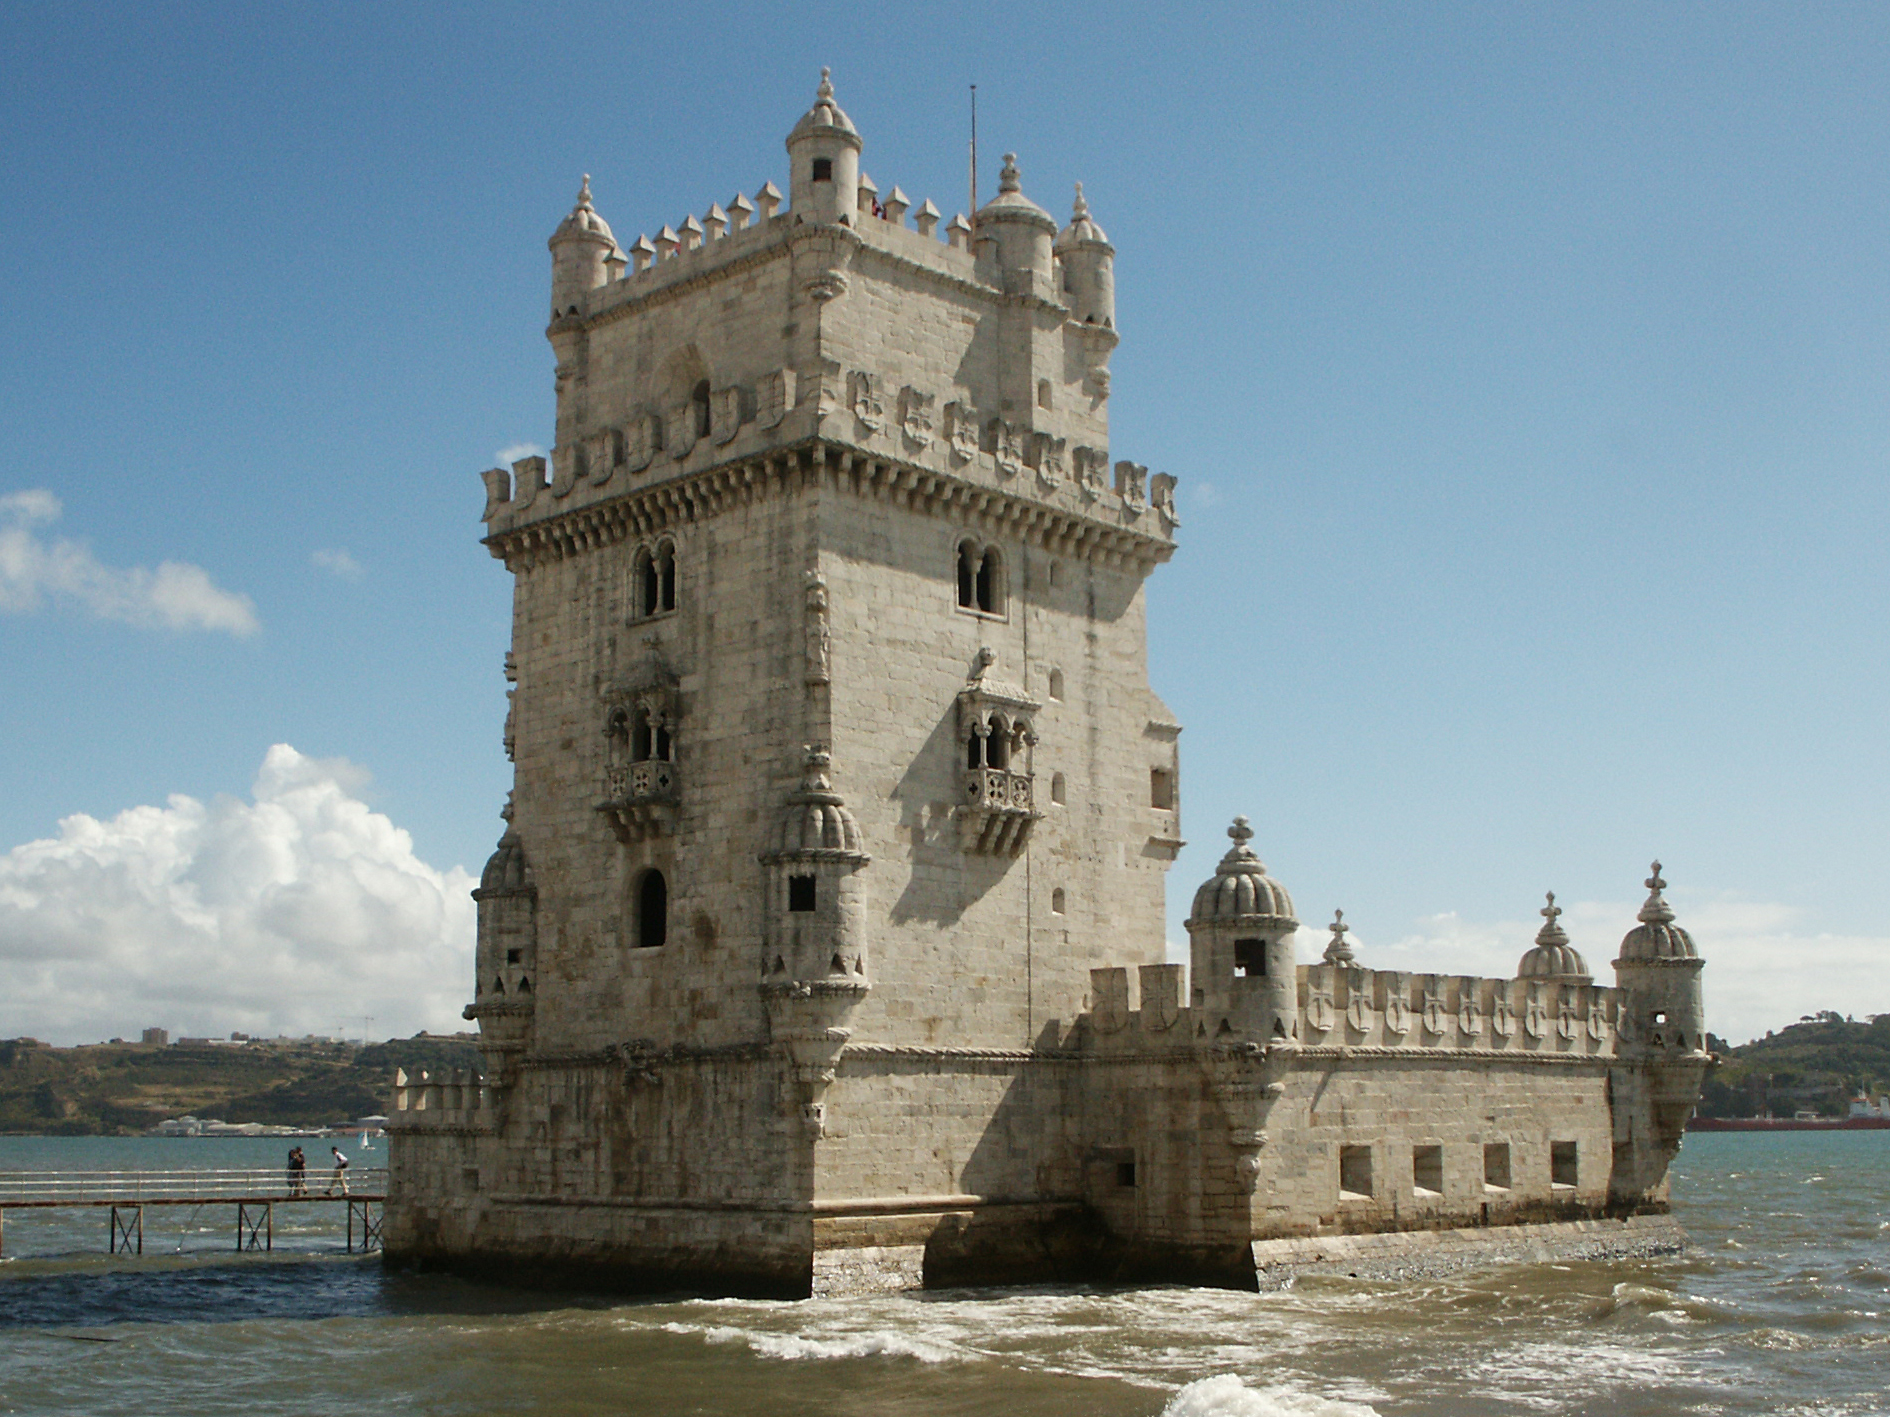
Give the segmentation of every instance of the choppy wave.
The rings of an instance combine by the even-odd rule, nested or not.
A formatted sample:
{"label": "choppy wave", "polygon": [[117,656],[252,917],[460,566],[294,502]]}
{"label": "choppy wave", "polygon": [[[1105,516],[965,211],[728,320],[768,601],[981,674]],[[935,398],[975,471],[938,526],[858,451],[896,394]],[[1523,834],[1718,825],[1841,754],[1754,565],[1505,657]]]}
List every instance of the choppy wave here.
{"label": "choppy wave", "polygon": [[1376,1407],[1321,1396],[1282,1386],[1249,1387],[1236,1375],[1224,1374],[1191,1382],[1178,1391],[1163,1410],[1162,1417],[1379,1417]]}

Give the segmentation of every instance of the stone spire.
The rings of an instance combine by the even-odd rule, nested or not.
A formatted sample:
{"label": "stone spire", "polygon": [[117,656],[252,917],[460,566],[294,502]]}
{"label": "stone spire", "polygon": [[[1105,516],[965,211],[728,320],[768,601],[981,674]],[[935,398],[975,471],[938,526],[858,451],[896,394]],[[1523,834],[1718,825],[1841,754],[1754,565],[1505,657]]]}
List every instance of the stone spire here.
{"label": "stone spire", "polygon": [[1343,910],[1335,909],[1334,921],[1328,928],[1332,936],[1324,952],[1324,962],[1331,965],[1350,966],[1356,962],[1356,956],[1346,936],[1348,929],[1343,920]]}

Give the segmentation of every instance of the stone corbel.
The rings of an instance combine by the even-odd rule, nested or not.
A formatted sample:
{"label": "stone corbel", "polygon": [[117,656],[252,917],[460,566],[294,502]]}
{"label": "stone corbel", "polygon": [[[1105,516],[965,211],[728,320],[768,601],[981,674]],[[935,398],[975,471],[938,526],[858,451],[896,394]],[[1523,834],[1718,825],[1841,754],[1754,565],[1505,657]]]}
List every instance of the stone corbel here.
{"label": "stone corbel", "polygon": [[868,987],[863,980],[772,983],[763,988],[773,1039],[783,1052],[794,1087],[782,1102],[800,1121],[810,1141],[819,1141],[825,1137],[824,1099],[835,1078],[836,1066],[852,1034],[847,1022]]}
{"label": "stone corbel", "polygon": [[1268,1115],[1285,1090],[1282,1077],[1295,1049],[1291,1044],[1277,1044],[1266,1047],[1252,1043],[1214,1045],[1200,1054],[1211,1092],[1226,1121],[1228,1142],[1235,1155],[1235,1174],[1243,1192],[1251,1196],[1257,1190],[1261,1154],[1270,1139],[1267,1129]]}

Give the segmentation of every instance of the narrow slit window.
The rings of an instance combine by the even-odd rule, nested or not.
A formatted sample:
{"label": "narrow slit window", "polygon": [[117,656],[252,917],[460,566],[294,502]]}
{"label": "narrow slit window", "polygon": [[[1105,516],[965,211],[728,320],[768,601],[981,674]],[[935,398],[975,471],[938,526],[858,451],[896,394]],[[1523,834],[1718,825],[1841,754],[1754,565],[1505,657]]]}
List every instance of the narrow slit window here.
{"label": "narrow slit window", "polygon": [[976,606],[983,613],[996,614],[1001,611],[1001,570],[999,557],[996,549],[987,549],[979,564],[976,581]]}
{"label": "narrow slit window", "polygon": [[1051,800],[1054,805],[1066,805],[1066,779],[1063,773],[1059,772],[1052,775],[1050,790]]}
{"label": "narrow slit window", "polygon": [[658,604],[662,611],[674,611],[677,605],[676,559],[674,545],[666,542],[659,550],[657,557],[658,579]]}
{"label": "narrow slit window", "polygon": [[1133,1188],[1137,1185],[1136,1164],[1133,1160],[1118,1162],[1116,1166],[1116,1180],[1118,1188]]}
{"label": "narrow slit window", "polygon": [[977,574],[975,551],[970,541],[959,546],[957,567],[958,587],[958,603],[961,608],[975,609],[977,604],[976,578]]}
{"label": "narrow slit window", "polygon": [[1066,911],[1066,893],[1064,888],[1058,887],[1053,890],[1051,898],[1051,910],[1054,915],[1064,915]]}

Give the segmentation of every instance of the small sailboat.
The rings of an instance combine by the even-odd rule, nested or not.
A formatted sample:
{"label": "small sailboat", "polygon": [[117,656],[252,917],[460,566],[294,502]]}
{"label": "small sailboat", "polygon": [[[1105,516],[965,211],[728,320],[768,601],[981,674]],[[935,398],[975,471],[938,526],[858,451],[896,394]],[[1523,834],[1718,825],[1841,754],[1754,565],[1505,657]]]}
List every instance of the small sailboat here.
{"label": "small sailboat", "polygon": [[357,1148],[364,1151],[373,1149],[368,1132],[364,1131],[361,1134]]}

